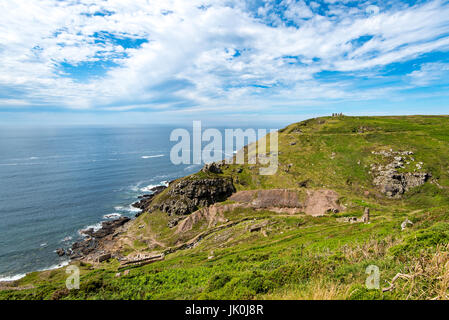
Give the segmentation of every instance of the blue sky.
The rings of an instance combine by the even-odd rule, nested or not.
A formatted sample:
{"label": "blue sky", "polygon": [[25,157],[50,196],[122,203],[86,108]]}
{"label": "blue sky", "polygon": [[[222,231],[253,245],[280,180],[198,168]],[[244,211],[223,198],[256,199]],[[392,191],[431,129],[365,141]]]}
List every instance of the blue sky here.
{"label": "blue sky", "polygon": [[224,0],[220,1],[174,0],[104,0],[98,1],[10,0],[0,3],[0,125],[15,124],[121,124],[174,123],[196,120],[232,124],[258,122],[285,124],[310,117],[340,112],[351,115],[428,114],[449,114],[449,1],[394,1]]}

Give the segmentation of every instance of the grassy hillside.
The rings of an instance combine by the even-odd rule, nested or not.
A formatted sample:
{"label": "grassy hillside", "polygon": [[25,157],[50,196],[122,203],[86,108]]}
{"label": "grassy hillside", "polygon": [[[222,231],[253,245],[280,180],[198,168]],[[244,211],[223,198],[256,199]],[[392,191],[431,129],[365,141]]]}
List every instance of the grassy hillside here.
{"label": "grassy hillside", "polygon": [[[279,169],[274,176],[262,176],[258,174],[258,165],[236,165],[224,166],[221,175],[201,172],[183,179],[201,179],[207,177],[231,177],[237,190],[266,189],[288,189],[297,191],[300,198],[310,190],[326,188],[336,191],[345,210],[316,218],[302,213],[293,214],[240,207],[222,211],[226,220],[213,228],[201,219],[189,230],[180,233],[166,225],[172,217],[160,211],[142,214],[133,222],[123,237],[123,255],[139,252],[165,252],[200,235],[201,241],[191,248],[178,250],[166,255],[165,260],[139,267],[120,268],[118,261],[112,260],[93,266],[77,262],[81,269],[81,288],[69,291],[65,287],[65,269],[31,273],[14,284],[19,290],[0,290],[0,299],[448,299],[449,280],[449,117],[441,116],[374,117],[343,117],[315,118],[291,125],[279,131]],[[397,198],[387,197],[373,182],[375,174],[373,166],[386,165],[392,160],[380,154],[385,151],[396,152],[411,151],[397,173],[427,172],[432,177],[420,186],[412,188]],[[380,289],[366,289],[366,267],[376,265],[380,271]],[[361,217],[365,208],[370,208],[371,223],[346,223],[342,217]],[[262,232],[250,232],[249,228],[257,224],[263,225]],[[155,198],[155,202],[165,201],[168,189]],[[401,224],[407,217],[413,223],[401,231]],[[227,200],[216,207],[231,205],[233,201]]]}

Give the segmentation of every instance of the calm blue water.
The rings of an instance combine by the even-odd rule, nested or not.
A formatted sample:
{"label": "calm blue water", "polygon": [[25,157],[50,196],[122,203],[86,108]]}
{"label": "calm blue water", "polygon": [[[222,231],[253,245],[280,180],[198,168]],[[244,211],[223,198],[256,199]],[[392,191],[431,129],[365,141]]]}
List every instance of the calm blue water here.
{"label": "calm blue water", "polygon": [[174,166],[169,160],[169,152],[174,143],[168,140],[172,128],[164,127],[118,128],[80,128],[0,129],[0,279],[4,280],[28,272],[50,268],[64,262],[66,258],[59,258],[53,251],[60,247],[67,247],[74,241],[80,239],[79,230],[97,224],[105,219],[104,215],[115,213],[130,216],[136,214],[129,205],[136,201],[137,196],[144,193],[145,187],[190,174],[201,169],[198,165],[186,165]]}

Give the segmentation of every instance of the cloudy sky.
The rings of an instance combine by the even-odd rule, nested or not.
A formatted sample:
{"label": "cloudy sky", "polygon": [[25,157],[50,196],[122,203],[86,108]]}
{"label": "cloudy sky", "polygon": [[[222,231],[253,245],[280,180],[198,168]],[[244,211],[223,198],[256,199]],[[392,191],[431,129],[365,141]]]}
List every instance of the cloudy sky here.
{"label": "cloudy sky", "polygon": [[449,1],[391,1],[225,0],[76,0],[2,0],[0,4],[0,124],[23,123],[125,123],[176,122],[186,120],[205,120],[231,122],[259,121],[287,123],[313,116],[342,112],[348,114],[449,114]]}

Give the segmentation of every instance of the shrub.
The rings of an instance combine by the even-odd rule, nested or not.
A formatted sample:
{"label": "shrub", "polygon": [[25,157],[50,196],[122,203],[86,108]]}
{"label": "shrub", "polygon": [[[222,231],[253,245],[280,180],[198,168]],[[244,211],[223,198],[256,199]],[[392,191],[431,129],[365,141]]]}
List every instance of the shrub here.
{"label": "shrub", "polygon": [[312,275],[313,271],[313,267],[307,264],[303,266],[298,264],[288,264],[290,265],[285,265],[278,268],[270,273],[268,278],[275,283],[279,285],[282,285],[294,283],[299,283],[307,279]]}
{"label": "shrub", "polygon": [[349,291],[350,293],[348,297],[349,300],[379,300],[384,299],[383,292],[379,289],[369,289],[362,285],[358,284],[357,284],[353,286],[352,286]]}
{"label": "shrub", "polygon": [[220,289],[226,285],[232,278],[227,274],[222,273],[220,274],[215,275],[209,280],[208,284],[207,289],[208,292],[214,291]]}
{"label": "shrub", "polygon": [[59,289],[55,291],[54,291],[51,297],[51,300],[59,300],[69,295],[70,292],[69,291],[67,288],[61,288],[63,289]]}

